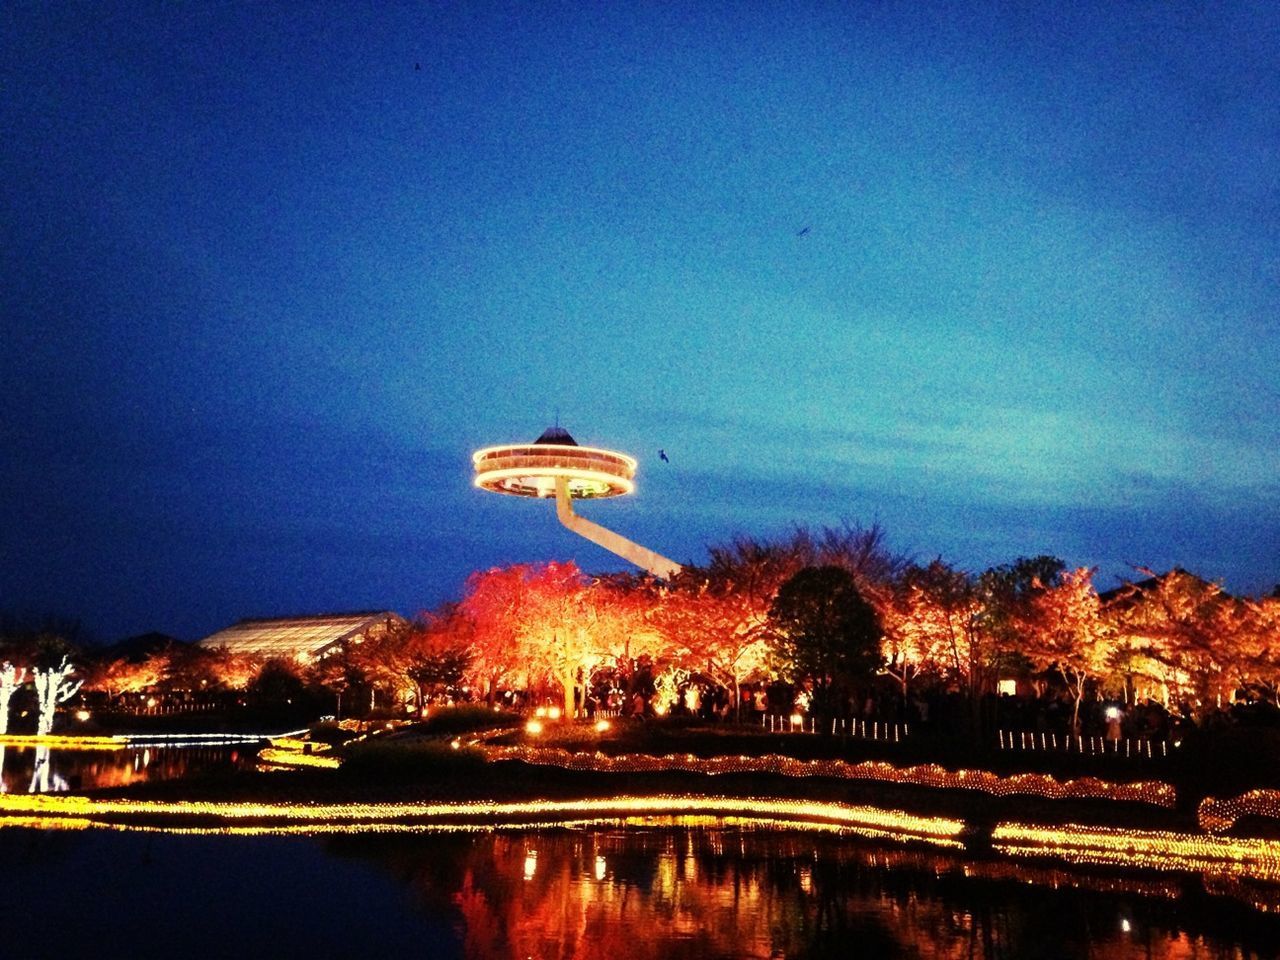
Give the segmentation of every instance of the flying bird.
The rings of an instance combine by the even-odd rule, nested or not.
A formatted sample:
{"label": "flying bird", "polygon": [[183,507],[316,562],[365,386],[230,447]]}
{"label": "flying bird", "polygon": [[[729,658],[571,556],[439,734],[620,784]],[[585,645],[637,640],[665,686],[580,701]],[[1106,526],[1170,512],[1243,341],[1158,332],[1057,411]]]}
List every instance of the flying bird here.
{"label": "flying bird", "polygon": [[659,449],[659,456],[662,461],[668,463],[670,462],[668,457],[663,449]]}
{"label": "flying bird", "polygon": [[810,230],[810,226],[807,225],[797,232],[797,237],[803,237],[809,234]]}

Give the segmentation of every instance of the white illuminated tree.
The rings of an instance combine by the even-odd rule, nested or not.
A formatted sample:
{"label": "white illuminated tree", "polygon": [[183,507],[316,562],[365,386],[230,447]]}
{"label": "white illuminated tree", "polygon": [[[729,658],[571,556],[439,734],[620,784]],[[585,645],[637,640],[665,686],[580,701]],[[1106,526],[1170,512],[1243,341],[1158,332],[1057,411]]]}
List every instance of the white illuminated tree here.
{"label": "white illuminated tree", "polygon": [[25,668],[16,667],[6,660],[0,667],[0,734],[7,734],[11,699],[16,690],[25,682]]}
{"label": "white illuminated tree", "polygon": [[37,736],[45,736],[51,732],[57,704],[67,701],[78,692],[83,682],[79,680],[73,682],[68,679],[74,668],[64,656],[58,666],[45,669],[37,667],[32,672],[34,684],[37,693],[39,714],[37,728]]}

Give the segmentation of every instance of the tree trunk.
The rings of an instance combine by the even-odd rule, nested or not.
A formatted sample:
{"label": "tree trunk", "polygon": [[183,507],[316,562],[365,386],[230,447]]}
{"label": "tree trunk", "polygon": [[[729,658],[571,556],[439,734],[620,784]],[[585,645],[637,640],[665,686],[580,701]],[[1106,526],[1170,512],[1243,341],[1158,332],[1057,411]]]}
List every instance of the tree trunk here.
{"label": "tree trunk", "polygon": [[573,672],[569,671],[562,674],[560,678],[563,690],[564,698],[563,718],[567,719],[574,719],[574,698],[576,686]]}

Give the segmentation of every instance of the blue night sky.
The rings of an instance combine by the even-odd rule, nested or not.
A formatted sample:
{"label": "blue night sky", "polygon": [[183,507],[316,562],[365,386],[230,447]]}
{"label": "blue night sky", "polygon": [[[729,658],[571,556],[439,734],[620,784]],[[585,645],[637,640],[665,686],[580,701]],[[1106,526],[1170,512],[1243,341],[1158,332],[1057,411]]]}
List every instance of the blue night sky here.
{"label": "blue night sky", "polygon": [[579,441],[627,450],[641,459],[637,497],[583,506],[582,513],[683,562],[739,532],[775,536],[794,523],[880,522],[897,550],[974,569],[1041,552],[1101,568],[1102,587],[1139,565],[1184,567],[1253,594],[1280,580],[1280,14],[1274,4],[670,4],[17,4],[0,9],[0,610],[78,617],[103,640],[154,629],[193,639],[245,616],[366,608],[413,612],[459,594],[468,571],[509,562],[574,558],[591,571],[625,564],[555,524],[553,507],[473,491],[468,454],[480,445],[535,438],[558,415]]}

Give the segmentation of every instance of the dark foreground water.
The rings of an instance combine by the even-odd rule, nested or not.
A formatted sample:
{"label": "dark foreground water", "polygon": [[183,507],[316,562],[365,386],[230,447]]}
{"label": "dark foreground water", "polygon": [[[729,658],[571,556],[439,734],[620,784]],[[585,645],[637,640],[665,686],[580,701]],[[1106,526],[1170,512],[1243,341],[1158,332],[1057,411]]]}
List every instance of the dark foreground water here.
{"label": "dark foreground water", "polygon": [[646,958],[773,957],[1034,958],[1178,958],[1275,957],[1280,950],[1280,921],[1223,892],[1207,892],[1200,878],[1089,872],[874,845],[833,836],[714,828],[625,829],[614,827],[485,835],[358,836],[333,838],[188,836],[108,832],[48,833],[24,829],[0,829],[0,955],[8,957],[303,957]]}

